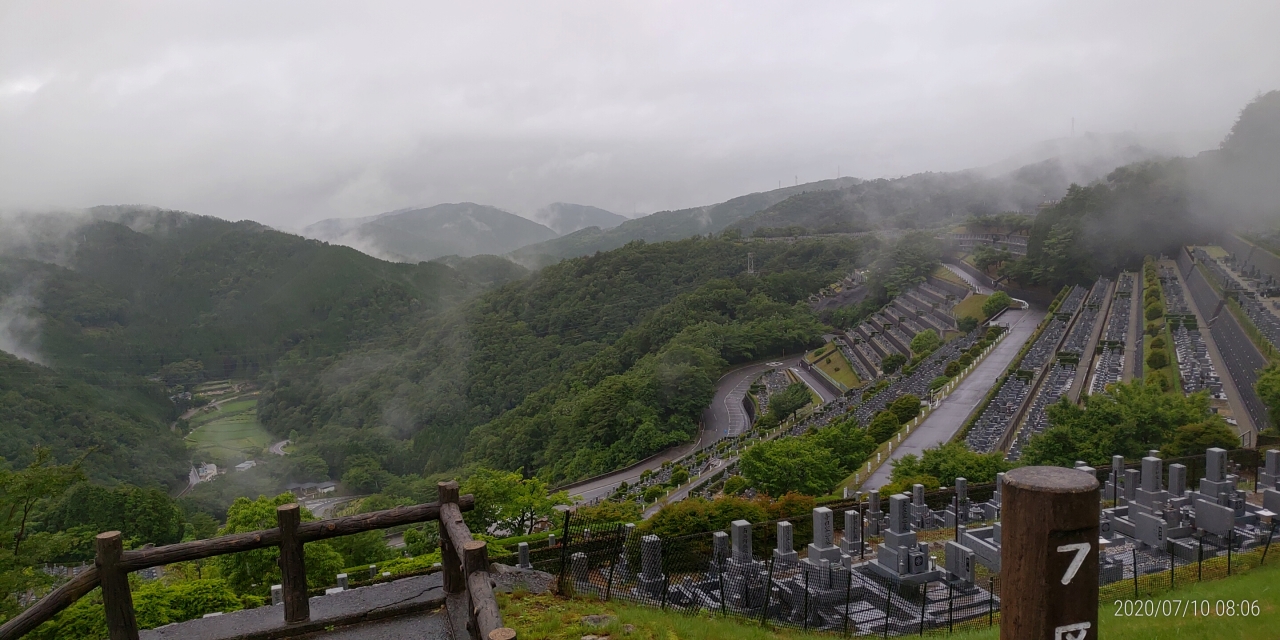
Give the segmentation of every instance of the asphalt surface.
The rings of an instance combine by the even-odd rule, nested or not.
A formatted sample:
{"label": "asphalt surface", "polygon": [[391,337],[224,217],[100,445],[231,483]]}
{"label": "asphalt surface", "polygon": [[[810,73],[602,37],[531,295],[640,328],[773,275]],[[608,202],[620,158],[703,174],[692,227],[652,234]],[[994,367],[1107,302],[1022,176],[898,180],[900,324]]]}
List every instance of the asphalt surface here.
{"label": "asphalt surface", "polygon": [[946,263],[942,263],[944,267],[973,286],[977,294],[990,294],[994,292],[989,286],[986,286],[981,283],[973,276],[957,266]]}
{"label": "asphalt surface", "polygon": [[1004,372],[1022,347],[1030,338],[1045,312],[1033,309],[1023,310],[1009,309],[998,322],[1010,324],[1009,333],[939,405],[890,455],[863,485],[862,489],[874,489],[888,484],[892,468],[891,462],[908,454],[921,455],[924,450],[947,442],[961,429],[969,416]]}
{"label": "asphalt surface", "polygon": [[[1270,424],[1265,407],[1257,396],[1254,386],[1257,381],[1257,372],[1267,367],[1267,360],[1257,349],[1229,310],[1224,308],[1210,326],[1210,334],[1224,361],[1228,372],[1234,382],[1249,418],[1256,427],[1263,428]],[[1211,317],[1221,300],[1198,270],[1193,270],[1187,280],[1192,302],[1206,317]]]}
{"label": "asphalt surface", "polygon": [[284,448],[288,443],[289,445],[289,440],[286,439],[272,444],[269,448],[269,452],[272,454],[282,456],[286,455]]}

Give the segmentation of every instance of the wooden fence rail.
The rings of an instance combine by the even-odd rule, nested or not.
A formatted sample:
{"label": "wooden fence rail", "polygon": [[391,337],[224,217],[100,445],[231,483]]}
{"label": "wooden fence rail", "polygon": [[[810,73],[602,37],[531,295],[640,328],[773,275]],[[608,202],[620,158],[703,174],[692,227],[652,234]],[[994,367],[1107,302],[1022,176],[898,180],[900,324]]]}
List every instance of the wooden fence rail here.
{"label": "wooden fence rail", "polygon": [[0,640],[16,640],[50,619],[96,588],[101,586],[110,640],[138,640],[138,631],[127,577],[129,572],[169,564],[270,547],[279,547],[285,623],[299,624],[310,620],[303,545],[308,542],[432,520],[439,521],[445,592],[455,594],[469,591],[469,626],[472,636],[486,640],[515,640],[515,630],[503,627],[488,573],[487,544],[473,540],[461,514],[474,508],[474,496],[459,496],[457,482],[443,482],[438,485],[440,501],[320,521],[300,522],[301,510],[296,503],[277,507],[277,528],[134,551],[123,551],[120,531],[98,534],[95,566],[79,574],[0,627]]}

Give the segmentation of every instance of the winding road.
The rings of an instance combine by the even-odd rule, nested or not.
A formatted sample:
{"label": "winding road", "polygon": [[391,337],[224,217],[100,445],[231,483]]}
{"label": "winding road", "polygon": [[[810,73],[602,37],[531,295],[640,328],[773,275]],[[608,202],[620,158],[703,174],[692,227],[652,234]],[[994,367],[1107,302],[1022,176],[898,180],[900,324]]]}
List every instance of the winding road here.
{"label": "winding road", "polygon": [[802,371],[798,365],[801,356],[797,355],[743,365],[726,373],[717,381],[712,401],[703,416],[703,428],[697,441],[669,449],[629,467],[614,472],[561,487],[584,503],[611,494],[621,482],[635,483],[643,472],[659,469],[665,462],[676,460],[692,452],[712,445],[723,438],[738,436],[750,426],[742,401],[755,378],[772,368],[789,368],[826,401],[834,399],[834,395],[816,380],[814,374]]}

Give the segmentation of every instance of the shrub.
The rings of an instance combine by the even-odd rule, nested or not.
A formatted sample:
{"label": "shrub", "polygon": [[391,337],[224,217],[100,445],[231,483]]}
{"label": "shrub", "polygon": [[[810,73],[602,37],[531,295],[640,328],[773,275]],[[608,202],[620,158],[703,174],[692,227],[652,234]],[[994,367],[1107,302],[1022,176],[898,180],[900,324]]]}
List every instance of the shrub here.
{"label": "shrub", "polygon": [[883,372],[887,374],[892,374],[902,367],[906,362],[906,357],[901,354],[893,353],[884,357],[880,365]]}
{"label": "shrub", "polygon": [[962,367],[959,362],[955,360],[948,362],[944,369],[944,374],[948,377],[954,377],[960,373],[962,369]]}
{"label": "shrub", "polygon": [[962,354],[958,361],[962,367],[966,367],[973,363],[975,356],[967,352]]}
{"label": "shrub", "polygon": [[966,315],[958,319],[957,322],[958,329],[963,333],[967,333],[977,328],[979,321],[978,319]]}
{"label": "shrub", "polygon": [[920,414],[920,401],[919,397],[913,394],[904,394],[893,401],[885,408],[896,416],[899,423],[905,423]]}
{"label": "shrub", "polygon": [[1145,333],[1149,336],[1156,336],[1159,331],[1159,327],[1153,322],[1148,322],[1145,328]]}
{"label": "shrub", "polygon": [[1151,341],[1150,345],[1152,349],[1163,349],[1166,345],[1163,337],[1157,336]]}
{"label": "shrub", "polygon": [[1149,321],[1153,321],[1164,316],[1164,310],[1161,304],[1157,303],[1153,303],[1145,308],[1144,315],[1145,319]]}
{"label": "shrub", "polygon": [[941,340],[936,332],[932,329],[928,329],[915,335],[912,339],[909,346],[912,352],[918,357],[931,353],[940,346]]}
{"label": "shrub", "polygon": [[743,476],[732,476],[725,481],[723,488],[723,492],[727,495],[739,495],[751,485]]}
{"label": "shrub", "polygon": [[665,494],[665,489],[661,486],[655,485],[647,488],[644,492],[642,496],[643,501],[647,503],[653,502]]}
{"label": "shrub", "polygon": [[901,423],[894,414],[888,411],[883,411],[875,416],[868,427],[868,433],[876,443],[881,443],[891,438],[898,430],[901,426]]}
{"label": "shrub", "polygon": [[1162,369],[1169,365],[1169,359],[1165,351],[1156,349],[1153,349],[1147,357],[1146,362],[1147,366],[1153,369]]}
{"label": "shrub", "polygon": [[983,313],[989,318],[1011,305],[1012,301],[1011,297],[1004,291],[998,291],[994,293],[983,303],[982,308]]}

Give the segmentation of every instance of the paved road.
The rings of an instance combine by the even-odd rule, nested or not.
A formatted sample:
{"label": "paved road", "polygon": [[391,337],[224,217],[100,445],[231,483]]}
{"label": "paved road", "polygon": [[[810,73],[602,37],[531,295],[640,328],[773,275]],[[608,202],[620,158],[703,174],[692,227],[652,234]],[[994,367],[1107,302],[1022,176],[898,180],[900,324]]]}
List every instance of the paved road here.
{"label": "paved road", "polygon": [[272,454],[282,456],[286,455],[284,448],[290,441],[286,439],[272,444],[269,448],[269,452]]}
{"label": "paved road", "polygon": [[838,393],[832,391],[820,378],[820,374],[815,373],[802,369],[798,364],[799,358],[796,358],[792,363],[788,368],[818,395],[821,399],[822,403],[830,402],[840,397]]}
{"label": "paved road", "polygon": [[978,294],[990,294],[994,292],[989,286],[985,286],[973,276],[959,267],[947,263],[943,263],[944,267],[973,286]]}
{"label": "paved road", "polygon": [[325,519],[339,506],[348,502],[362,498],[367,496],[347,496],[313,499],[306,499],[299,501],[301,505],[306,508],[318,519]]}
{"label": "paved road", "polygon": [[1002,315],[999,322],[1010,324],[1009,335],[988,355],[892,453],[864,484],[863,489],[878,488],[888,483],[892,468],[891,461],[908,454],[921,455],[924,450],[949,441],[964,424],[968,417],[986,395],[999,376],[1004,373],[1018,352],[1028,340],[1045,314],[1042,310],[1011,310]]}

